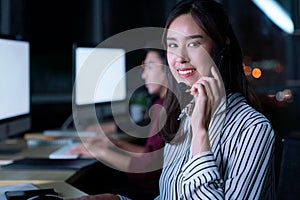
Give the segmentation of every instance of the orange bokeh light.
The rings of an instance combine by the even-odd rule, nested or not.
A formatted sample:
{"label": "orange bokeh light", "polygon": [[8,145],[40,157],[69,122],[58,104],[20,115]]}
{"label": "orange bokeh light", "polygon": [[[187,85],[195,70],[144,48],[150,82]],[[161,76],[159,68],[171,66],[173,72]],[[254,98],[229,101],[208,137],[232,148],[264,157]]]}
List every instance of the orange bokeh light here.
{"label": "orange bokeh light", "polygon": [[262,73],[262,71],[258,68],[254,68],[252,71],[252,76],[257,79],[261,77]]}

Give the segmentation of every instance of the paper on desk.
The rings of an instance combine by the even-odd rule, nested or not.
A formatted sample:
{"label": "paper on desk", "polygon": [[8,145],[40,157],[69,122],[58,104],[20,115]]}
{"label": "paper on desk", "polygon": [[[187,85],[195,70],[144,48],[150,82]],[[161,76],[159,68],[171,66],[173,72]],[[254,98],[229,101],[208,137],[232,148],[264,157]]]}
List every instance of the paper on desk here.
{"label": "paper on desk", "polygon": [[23,190],[30,190],[37,189],[39,188],[34,185],[29,183],[22,183],[24,184],[19,184],[7,186],[1,186],[0,189],[0,199],[2,200],[6,199],[5,194],[6,191]]}
{"label": "paper on desk", "polygon": [[3,165],[11,164],[13,161],[14,160],[0,160],[0,167]]}

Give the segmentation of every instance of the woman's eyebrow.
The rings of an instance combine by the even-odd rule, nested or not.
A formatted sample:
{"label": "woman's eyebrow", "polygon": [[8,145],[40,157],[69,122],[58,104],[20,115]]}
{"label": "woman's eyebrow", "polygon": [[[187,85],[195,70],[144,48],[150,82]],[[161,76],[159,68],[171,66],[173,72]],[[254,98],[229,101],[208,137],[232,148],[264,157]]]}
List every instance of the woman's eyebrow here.
{"label": "woman's eyebrow", "polygon": [[[198,34],[199,35],[194,35],[186,36],[187,39],[192,39],[199,38],[203,39],[204,37],[203,36]],[[174,41],[177,39],[173,37],[167,37],[166,40],[170,40]]]}
{"label": "woman's eyebrow", "polygon": [[199,38],[203,39],[204,37],[201,35],[191,35],[186,37],[192,39]]}
{"label": "woman's eyebrow", "polygon": [[172,40],[174,41],[177,40],[173,37],[167,37],[166,40]]}

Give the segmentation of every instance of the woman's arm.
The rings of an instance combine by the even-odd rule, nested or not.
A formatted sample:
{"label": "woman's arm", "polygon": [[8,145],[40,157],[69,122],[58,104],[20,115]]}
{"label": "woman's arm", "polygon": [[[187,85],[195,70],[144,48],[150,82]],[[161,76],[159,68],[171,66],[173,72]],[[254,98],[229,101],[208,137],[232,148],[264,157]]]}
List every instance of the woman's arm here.
{"label": "woman's arm", "polygon": [[138,153],[143,153],[145,148],[143,146],[135,144],[122,140],[113,140],[114,145],[115,144],[122,149],[129,152]]}
{"label": "woman's arm", "polygon": [[89,157],[94,157],[99,159],[105,162],[110,165],[115,167],[123,171],[128,171],[128,170],[132,155],[128,152],[124,151],[116,145],[114,144],[114,140],[109,138],[105,136],[98,136],[98,137],[84,141],[80,144],[70,150],[70,153],[76,154],[80,154]]}
{"label": "woman's arm", "polygon": [[228,158],[224,171],[224,178],[221,178],[219,168],[216,162],[215,155],[210,151],[200,153],[195,156],[183,166],[183,178],[182,191],[186,199],[196,199],[200,197],[203,199],[259,199],[266,181],[271,172],[274,141],[274,133],[270,123],[259,123],[244,130],[238,138],[239,139],[227,141],[224,148],[233,148],[229,155],[225,154]]}

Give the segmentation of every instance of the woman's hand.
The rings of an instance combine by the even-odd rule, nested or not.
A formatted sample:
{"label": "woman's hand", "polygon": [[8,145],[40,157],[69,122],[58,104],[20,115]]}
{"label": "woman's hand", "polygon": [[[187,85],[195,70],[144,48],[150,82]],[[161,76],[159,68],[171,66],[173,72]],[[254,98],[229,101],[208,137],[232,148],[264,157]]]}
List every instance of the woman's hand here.
{"label": "woman's hand", "polygon": [[112,146],[113,146],[113,139],[109,139],[107,136],[103,135],[104,136],[99,136],[87,139],[80,144],[77,145],[68,152],[72,154],[77,154],[82,155],[88,157],[99,157],[101,158],[106,151],[106,149]]}
{"label": "woman's hand", "polygon": [[215,110],[219,104],[222,98],[225,94],[225,91],[222,79],[219,73],[215,67],[211,67],[212,77],[201,77],[197,82],[192,85],[191,89],[191,93],[194,97],[194,108],[191,117],[191,124],[193,136],[192,142],[193,148],[192,146],[193,156],[201,152],[210,150],[210,144],[208,134],[208,130],[211,118]]}
{"label": "woman's hand", "polygon": [[81,143],[77,145],[71,149],[70,149],[68,153],[73,154],[83,155],[84,156],[90,158],[94,157],[92,153],[91,155],[91,152],[86,148],[84,144]]}

